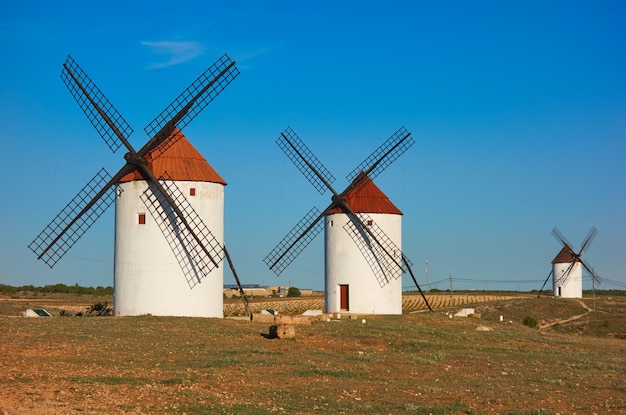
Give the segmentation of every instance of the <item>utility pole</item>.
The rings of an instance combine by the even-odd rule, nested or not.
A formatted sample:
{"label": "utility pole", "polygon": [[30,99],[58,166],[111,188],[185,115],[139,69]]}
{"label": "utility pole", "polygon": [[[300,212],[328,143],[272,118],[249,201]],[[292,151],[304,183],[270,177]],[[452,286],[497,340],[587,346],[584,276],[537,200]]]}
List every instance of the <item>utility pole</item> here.
{"label": "utility pole", "polygon": [[426,289],[429,290],[428,275],[428,267],[429,261],[427,258],[425,261],[426,266],[425,270],[426,276]]}
{"label": "utility pole", "polygon": [[452,302],[452,304],[454,304],[454,300],[452,284],[452,275],[451,273],[449,277],[450,285],[450,294]]}

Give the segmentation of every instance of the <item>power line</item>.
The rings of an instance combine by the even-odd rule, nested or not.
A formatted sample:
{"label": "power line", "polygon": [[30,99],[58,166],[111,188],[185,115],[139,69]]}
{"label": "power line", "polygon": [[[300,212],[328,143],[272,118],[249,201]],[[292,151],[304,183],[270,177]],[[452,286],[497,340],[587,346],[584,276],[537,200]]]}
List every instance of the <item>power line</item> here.
{"label": "power line", "polygon": [[[503,284],[541,284],[544,279],[527,279],[505,280],[493,280],[473,278],[461,278],[451,276],[453,277],[448,277],[435,281],[430,282],[423,285],[426,289],[430,289],[431,287],[435,287],[440,284],[452,282],[482,284],[492,284],[496,285]],[[604,284],[621,288],[626,288],[626,283],[610,279],[603,277],[602,280]],[[582,277],[586,280],[591,280],[591,276],[585,276]],[[402,289],[410,289],[415,287],[409,286],[405,287]]]}
{"label": "power line", "polygon": [[624,288],[626,288],[626,283],[618,281],[613,280],[603,277],[602,280],[603,283],[607,283],[610,285],[619,287]]}

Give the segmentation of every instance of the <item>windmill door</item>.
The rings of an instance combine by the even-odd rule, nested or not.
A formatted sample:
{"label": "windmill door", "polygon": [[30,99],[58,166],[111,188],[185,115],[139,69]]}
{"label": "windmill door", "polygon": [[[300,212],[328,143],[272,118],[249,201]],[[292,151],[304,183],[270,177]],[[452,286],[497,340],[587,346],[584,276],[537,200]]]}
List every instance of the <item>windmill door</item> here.
{"label": "windmill door", "polygon": [[350,311],[349,310],[349,287],[346,283],[346,285],[340,285],[340,310]]}

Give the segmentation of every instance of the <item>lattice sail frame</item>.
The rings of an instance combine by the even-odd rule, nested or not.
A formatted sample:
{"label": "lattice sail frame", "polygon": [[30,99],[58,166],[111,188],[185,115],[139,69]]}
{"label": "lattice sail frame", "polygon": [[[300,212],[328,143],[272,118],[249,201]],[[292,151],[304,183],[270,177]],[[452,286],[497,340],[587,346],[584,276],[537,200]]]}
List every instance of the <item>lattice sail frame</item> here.
{"label": "lattice sail frame", "polygon": [[147,208],[167,241],[179,264],[188,284],[192,289],[215,268],[222,262],[224,255],[224,247],[211,232],[191,205],[175,182],[164,176],[159,181],[168,194],[176,203],[178,207],[183,213],[187,221],[201,240],[209,255],[192,235],[190,231],[167,202],[164,196],[160,194],[152,184],[141,194],[140,198]]}
{"label": "lattice sail frame", "polygon": [[345,177],[351,182],[363,171],[372,180],[409,149],[415,142],[411,134],[403,126],[382,144]]}
{"label": "lattice sail frame", "polygon": [[[125,157],[127,162],[112,179],[103,168],[30,244],[28,248],[52,268],[115,200],[115,182],[132,170],[131,162],[138,167],[137,162],[149,151],[155,147],[161,152],[167,148],[163,142],[171,133],[175,127],[183,128],[240,73],[233,62],[225,53],[189,86],[186,90],[146,127],[147,132],[157,132],[142,148],[138,154],[127,139],[134,131],[115,108],[73,59],[69,55],[63,66],[61,77],[74,99],[110,149],[115,153],[123,143],[130,152]],[[173,114],[172,119],[166,121],[165,117]],[[209,75],[215,75],[214,79],[209,79]]]}
{"label": "lattice sail frame", "polygon": [[164,128],[170,122],[181,130],[218,95],[239,75],[239,71],[236,67],[234,63],[227,54],[223,54],[219,59],[204,72],[167,107],[143,129],[151,138]]}
{"label": "lattice sail frame", "polygon": [[555,284],[560,285],[564,284],[567,280],[576,262],[577,261],[574,261],[565,269],[560,272],[560,275],[556,275],[554,276],[555,282]]}
{"label": "lattice sail frame", "polygon": [[[334,198],[341,199],[348,190],[356,192],[363,183],[362,177],[371,174],[375,177],[380,173],[415,143],[411,134],[403,126],[382,144],[347,176],[350,182],[348,187],[340,196],[332,187],[332,183],[335,179],[332,175],[293,130],[289,127],[279,136],[276,142],[281,149],[321,195],[328,189],[334,193],[333,202],[327,209],[338,205]],[[310,211],[281,241],[263,260],[278,277],[283,271],[317,235],[321,229],[311,235],[307,235],[317,223],[309,223],[314,220]],[[380,244],[375,243],[379,252],[391,260],[383,247],[385,243],[381,242]],[[413,265],[400,251],[400,256],[407,260],[406,267]],[[366,247],[357,243],[362,250]],[[390,239],[379,229],[386,239]],[[370,253],[362,252],[365,257]]]}
{"label": "lattice sail frame", "polygon": [[[111,186],[83,215],[76,217],[106,185],[112,178],[103,167],[83,188],[55,217],[28,246],[33,252],[51,268],[52,268],[73,245],[113,203],[117,195]],[[70,229],[60,236],[60,232],[71,224]],[[75,218],[72,224],[70,218]]]}
{"label": "lattice sail frame", "polygon": [[576,262],[580,262],[583,267],[588,271],[594,281],[601,285],[602,279],[589,264],[582,259],[582,254],[589,246],[596,236],[598,232],[596,228],[592,226],[581,245],[580,251],[577,253],[573,250],[572,245],[556,227],[552,230],[552,234],[562,245],[568,249],[571,254],[573,259],[571,264],[568,267],[560,276],[554,276],[556,283],[564,283],[568,278]]}
{"label": "lattice sail frame", "polygon": [[[116,109],[108,100],[100,90],[74,60],[71,56],[68,56],[61,73],[61,78],[71,94],[78,104],[93,126],[114,154],[123,143],[119,138],[120,135],[128,139],[134,131]],[[111,123],[107,122],[107,119],[111,121]]]}
{"label": "lattice sail frame", "polygon": [[[367,213],[357,213],[360,222],[351,217],[343,227],[350,236],[359,249],[375,276],[381,288],[388,284],[391,278],[396,279],[400,277],[406,270],[406,265],[403,258],[407,261],[409,266],[413,264],[405,257],[397,246],[376,223]],[[375,236],[375,241],[362,227],[364,223]],[[386,253],[390,253],[394,258],[393,259]]]}
{"label": "lattice sail frame", "polygon": [[[280,148],[314,187],[320,194],[324,194],[328,189],[328,185],[332,184],[335,180],[334,176],[329,172],[326,168],[306,145],[289,126],[278,138],[276,142]],[[321,178],[315,174],[316,170],[321,176]]]}
{"label": "lattice sail frame", "polygon": [[291,230],[274,248],[264,259],[265,264],[278,276],[282,273],[287,266],[297,257],[324,228],[324,223],[321,214],[317,208],[313,207]]}

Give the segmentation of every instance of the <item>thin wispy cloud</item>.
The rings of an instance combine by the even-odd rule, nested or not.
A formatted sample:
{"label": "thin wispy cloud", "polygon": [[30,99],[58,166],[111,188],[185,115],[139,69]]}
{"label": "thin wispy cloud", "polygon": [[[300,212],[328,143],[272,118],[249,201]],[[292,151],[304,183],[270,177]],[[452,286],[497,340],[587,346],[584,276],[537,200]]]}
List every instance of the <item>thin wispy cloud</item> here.
{"label": "thin wispy cloud", "polygon": [[271,53],[275,50],[283,47],[283,43],[276,43],[278,44],[270,45],[265,47],[261,47],[255,50],[250,51],[246,51],[237,53],[236,59],[241,68],[250,68],[250,61],[253,61],[258,58]]}
{"label": "thin wispy cloud", "polygon": [[156,42],[144,41],[140,44],[149,47],[154,54],[163,56],[167,59],[162,62],[153,63],[148,66],[148,69],[157,69],[177,65],[183,63],[203,54],[205,50],[203,46],[200,43],[192,41],[158,41]]}
{"label": "thin wispy cloud", "polygon": [[249,52],[241,53],[238,57],[238,62],[243,62],[251,60],[261,56],[265,54],[269,51],[273,49],[273,47],[263,47],[256,50]]}

